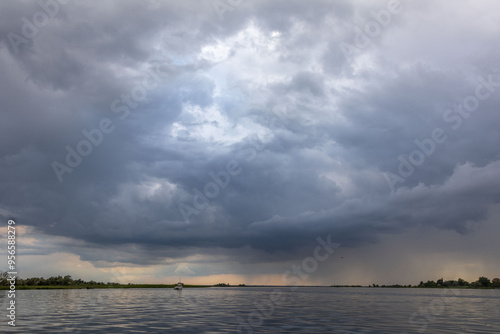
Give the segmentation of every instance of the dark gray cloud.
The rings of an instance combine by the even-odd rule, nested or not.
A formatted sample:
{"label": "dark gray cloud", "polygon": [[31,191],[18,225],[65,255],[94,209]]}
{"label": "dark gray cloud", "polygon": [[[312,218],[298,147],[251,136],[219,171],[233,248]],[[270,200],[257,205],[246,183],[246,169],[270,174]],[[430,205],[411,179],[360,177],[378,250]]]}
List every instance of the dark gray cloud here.
{"label": "dark gray cloud", "polygon": [[[306,256],[318,236],[331,234],[339,244],[352,249],[382,242],[384,235],[403,234],[420,225],[467,235],[473,233],[500,199],[498,142],[500,85],[498,33],[500,21],[494,3],[464,4],[451,8],[445,1],[417,3],[402,1],[399,9],[375,34],[368,29],[382,13],[390,13],[387,1],[362,4],[340,1],[244,1],[219,15],[212,2],[176,1],[108,1],[96,4],[74,0],[64,5],[29,37],[24,34],[42,8],[34,3],[7,2],[0,5],[0,64],[0,139],[0,213],[4,220],[11,217],[45,235],[66,237],[79,242],[63,242],[56,248],[31,248],[31,254],[65,251],[103,267],[113,263],[157,264],[198,254],[211,254],[219,264],[235,261],[241,264],[288,261]],[[74,166],[68,166],[66,150],[88,150],[81,141],[92,141],[82,132],[100,129],[90,153]],[[479,93],[483,95],[474,111],[460,113],[456,107]],[[398,170],[402,160],[410,161],[413,157],[425,160],[403,177]],[[426,155],[417,143],[432,139],[435,129],[441,129],[442,142],[434,142]],[[350,56],[341,49],[341,43],[355,45],[357,37],[369,42]],[[58,177],[53,168],[54,161],[71,168]],[[208,268],[198,269],[192,275],[214,274]],[[113,130],[102,134],[104,119]],[[13,33],[24,40],[13,44]],[[478,18],[461,20],[472,12]],[[392,175],[393,185],[387,183],[386,175]]]}

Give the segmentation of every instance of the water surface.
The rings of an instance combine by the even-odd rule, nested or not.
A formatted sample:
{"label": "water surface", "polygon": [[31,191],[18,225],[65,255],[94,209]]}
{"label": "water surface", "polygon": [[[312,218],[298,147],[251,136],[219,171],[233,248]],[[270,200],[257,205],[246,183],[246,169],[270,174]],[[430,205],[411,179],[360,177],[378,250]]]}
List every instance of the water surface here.
{"label": "water surface", "polygon": [[417,333],[500,333],[500,290],[411,289],[302,287],[293,289],[289,287],[273,288],[194,288],[177,291],[170,289],[111,289],[71,290],[21,290],[16,293],[17,316],[15,329],[7,325],[6,292],[1,293],[3,314],[0,332],[33,333],[282,333],[354,333],[358,334]]}

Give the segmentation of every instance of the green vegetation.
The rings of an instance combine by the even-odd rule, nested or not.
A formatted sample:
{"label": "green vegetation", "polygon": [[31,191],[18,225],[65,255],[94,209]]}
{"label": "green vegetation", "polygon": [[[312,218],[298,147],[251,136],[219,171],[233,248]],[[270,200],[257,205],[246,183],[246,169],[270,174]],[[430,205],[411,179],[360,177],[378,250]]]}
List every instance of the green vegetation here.
{"label": "green vegetation", "polygon": [[460,278],[457,280],[450,280],[444,281],[443,278],[439,279],[435,282],[433,281],[429,281],[425,282],[421,281],[417,287],[430,288],[454,287],[457,288],[500,288],[500,278],[495,278],[491,280],[483,276],[482,276],[477,279],[479,280],[470,283]]}
{"label": "green vegetation", "polygon": [[[100,282],[90,281],[86,281],[79,279],[75,280],[69,275],[64,276],[60,276],[50,277],[46,279],[42,277],[36,277],[24,279],[16,277],[16,288],[24,286],[30,287],[45,286],[50,286],[69,287],[67,286],[85,287],[90,286],[88,287],[119,285],[119,283],[111,282],[106,283]],[[7,272],[0,271],[0,286],[8,286],[9,282],[7,280],[8,276]]]}
{"label": "green vegetation", "polygon": [[219,287],[230,287],[230,284],[228,283],[217,283],[219,284],[215,284],[214,286]]}
{"label": "green vegetation", "polygon": [[[478,280],[470,283],[461,278],[457,280],[445,280],[441,278],[436,281],[429,281],[425,282],[421,281],[418,285],[413,286],[411,285],[402,285],[398,284],[390,285],[383,285],[373,284],[368,286],[371,287],[394,288],[459,288],[482,289],[493,289],[500,288],[500,278],[495,278],[491,280],[481,275]],[[332,285],[332,287],[361,287],[358,285]]]}
{"label": "green vegetation", "polygon": [[[173,288],[177,284],[135,284],[131,283],[125,284],[121,284],[114,282],[106,282],[86,281],[79,279],[74,279],[69,275],[64,276],[56,276],[47,278],[37,277],[23,279],[18,277],[16,279],[16,289],[20,290],[27,289],[87,289],[110,288]],[[491,280],[481,275],[476,281],[470,283],[460,278],[457,280],[445,280],[441,278],[435,281],[420,282],[417,286],[396,284],[392,285],[383,285],[373,284],[368,287],[397,288],[460,288],[483,289],[495,289],[500,288],[500,278],[495,278]],[[0,290],[8,290],[10,284],[7,280],[8,276],[7,272],[0,271]],[[209,287],[209,285],[184,285],[183,288],[194,288]],[[230,283],[220,283],[213,285],[216,287],[231,287]],[[331,287],[361,287],[361,285],[331,285]],[[247,286],[244,284],[240,284],[236,286],[242,287]]]}
{"label": "green vegetation", "polygon": [[[396,288],[408,288],[413,286],[411,285],[405,285],[396,284],[392,285],[380,285],[382,286],[376,285],[376,287],[380,287],[385,288],[385,287]],[[376,284],[372,285],[375,286],[375,285]]]}
{"label": "green vegetation", "polygon": [[[103,285],[98,285],[94,286],[86,285],[77,285],[59,286],[55,285],[51,286],[24,286],[26,285],[18,286],[16,284],[16,290],[26,290],[39,289],[43,290],[48,289],[113,289],[144,288],[155,288],[153,289],[162,288],[166,288],[171,289],[177,285],[173,284],[134,284],[130,285],[126,284],[122,284],[110,285],[105,284]],[[205,288],[210,286],[200,285],[184,285],[183,288]],[[0,290],[9,290],[9,287],[5,286],[0,286]]]}
{"label": "green vegetation", "polygon": [[[74,279],[69,275],[61,276],[50,277],[46,279],[42,277],[36,277],[24,279],[17,277],[16,280],[16,290],[35,289],[86,289],[109,288],[172,288],[177,284],[134,284],[130,283],[126,284],[121,284],[114,282],[106,282],[86,281],[79,279]],[[7,280],[8,276],[7,272],[0,271],[0,290],[8,290],[10,285]],[[209,287],[202,285],[184,285],[183,288],[205,287]]]}

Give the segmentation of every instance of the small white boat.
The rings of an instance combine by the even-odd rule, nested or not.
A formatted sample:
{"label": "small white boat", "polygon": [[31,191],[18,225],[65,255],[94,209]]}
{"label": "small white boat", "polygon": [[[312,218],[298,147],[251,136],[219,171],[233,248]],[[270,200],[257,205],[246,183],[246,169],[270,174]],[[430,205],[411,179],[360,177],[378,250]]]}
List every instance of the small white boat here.
{"label": "small white boat", "polygon": [[176,286],[175,285],[174,290],[182,290],[183,286],[183,283],[182,282],[178,282]]}

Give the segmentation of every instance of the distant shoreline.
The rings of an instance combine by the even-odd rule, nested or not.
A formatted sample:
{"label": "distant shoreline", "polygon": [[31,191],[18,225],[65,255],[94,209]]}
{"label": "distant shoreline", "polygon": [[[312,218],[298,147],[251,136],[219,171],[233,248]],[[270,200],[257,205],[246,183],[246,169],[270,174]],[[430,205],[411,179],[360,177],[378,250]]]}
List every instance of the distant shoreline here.
{"label": "distant shoreline", "polygon": [[[177,285],[173,284],[125,284],[121,285],[106,285],[84,286],[79,285],[61,286],[16,286],[16,290],[43,290],[66,289],[125,289],[168,289],[172,289]],[[359,286],[361,285],[349,286],[344,285],[334,286],[290,286],[268,285],[247,285],[243,287],[235,285],[233,286],[225,286],[228,288],[304,288],[353,288],[376,289],[385,289],[389,288],[400,289],[451,289],[449,288],[458,289],[472,289],[476,290],[480,289],[482,290],[486,289],[489,290],[500,289],[497,287],[462,287],[458,286],[452,287],[443,286],[437,287],[400,286],[380,286],[376,287],[370,286]],[[184,285],[183,288],[221,288],[213,285]],[[0,290],[9,290],[9,287],[5,286],[0,286]]]}
{"label": "distant shoreline", "polygon": [[[117,282],[106,282],[87,281],[80,279],[73,279],[70,275],[62,276],[54,276],[46,279],[42,277],[35,277],[24,279],[14,276],[15,284],[6,272],[0,271],[0,290],[8,290],[13,287],[19,290],[46,289],[119,289],[142,288],[174,288],[177,284],[149,284],[133,283],[121,284]],[[371,284],[366,286],[358,285],[340,285],[318,286],[309,286],[305,285],[301,286],[295,285],[290,286],[276,285],[248,285],[244,284],[232,285],[228,283],[220,283],[212,285],[196,285],[184,284],[183,288],[206,288],[210,287],[219,288],[226,287],[231,288],[238,287],[242,288],[251,287],[294,288],[295,287],[323,287],[346,288],[446,288],[469,289],[496,289],[500,288],[500,278],[495,278],[491,280],[486,277],[480,276],[477,281],[469,282],[460,278],[457,280],[445,280],[441,278],[435,281],[429,280],[426,282],[421,281],[418,285],[407,285],[395,284],[387,285]]]}
{"label": "distant shoreline", "polygon": [[[16,286],[16,290],[33,290],[37,289],[41,290],[64,289],[120,289],[143,288],[160,288],[173,289],[177,284],[120,284],[118,285],[67,285],[33,286]],[[183,288],[202,288],[213,287],[208,285],[183,285]],[[0,286],[0,290],[9,290],[9,286]]]}

